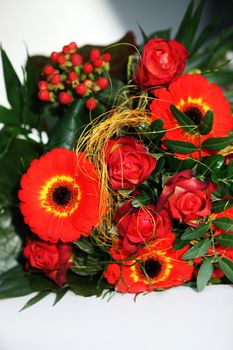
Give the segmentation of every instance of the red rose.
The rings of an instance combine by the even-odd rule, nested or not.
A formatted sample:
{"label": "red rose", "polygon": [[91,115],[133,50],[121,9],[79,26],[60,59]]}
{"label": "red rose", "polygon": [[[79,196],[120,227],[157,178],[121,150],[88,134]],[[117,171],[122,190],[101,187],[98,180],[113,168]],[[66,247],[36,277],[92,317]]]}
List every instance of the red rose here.
{"label": "red rose", "polygon": [[106,162],[108,166],[109,172],[109,176],[112,187],[117,190],[120,189],[132,189],[144,182],[150,175],[154,169],[156,165],[156,160],[149,154],[144,146],[140,142],[140,141],[130,137],[121,137],[117,139],[109,141],[106,148]]}
{"label": "red rose", "polygon": [[171,82],[177,79],[181,74],[184,70],[188,54],[186,48],[180,43],[174,40],[170,40],[166,41],[160,38],[155,39],[151,39],[145,44],[142,55],[141,61],[139,61],[136,72],[136,78],[137,84],[145,88],[151,87],[159,85],[163,85]]}
{"label": "red rose", "polygon": [[71,258],[72,250],[70,245],[61,243],[54,244],[36,239],[28,239],[27,244],[24,250],[24,255],[27,260],[26,269],[32,268],[40,270],[53,280],[60,286],[64,286],[66,279],[66,275],[67,269],[71,267],[72,263]]}
{"label": "red rose", "polygon": [[198,224],[199,219],[208,216],[211,212],[211,199],[210,197],[211,193],[215,191],[217,187],[212,182],[208,181],[202,182],[198,180],[194,177],[191,170],[185,170],[169,178],[165,185],[157,205],[159,209],[163,208],[167,208],[170,214],[173,219],[177,219],[181,222],[194,226]]}
{"label": "red rose", "polygon": [[115,219],[118,231],[123,237],[123,247],[129,252],[133,253],[137,250],[139,245],[147,242],[153,239],[157,239],[161,238],[168,237],[168,235],[173,236],[171,232],[171,221],[166,211],[164,210],[157,212],[155,206],[150,205],[139,208],[134,208],[132,205],[132,201],[127,201],[118,208],[116,214]]}

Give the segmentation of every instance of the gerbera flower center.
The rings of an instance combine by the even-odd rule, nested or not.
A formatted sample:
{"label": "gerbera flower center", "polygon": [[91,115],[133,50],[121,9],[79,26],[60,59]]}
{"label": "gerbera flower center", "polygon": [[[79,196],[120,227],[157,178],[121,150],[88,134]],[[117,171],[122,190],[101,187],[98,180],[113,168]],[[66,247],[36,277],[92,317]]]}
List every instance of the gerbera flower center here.
{"label": "gerbera flower center", "polygon": [[55,203],[62,206],[67,205],[71,198],[72,194],[69,188],[65,186],[60,186],[56,188],[55,188],[52,193],[52,198]]}
{"label": "gerbera flower center", "polygon": [[40,197],[40,202],[42,207],[48,212],[60,217],[66,217],[72,214],[78,208],[81,197],[81,192],[78,184],[74,178],[69,176],[62,175],[58,175],[53,177],[45,183],[41,190]]}
{"label": "gerbera flower center", "polygon": [[202,120],[203,116],[203,114],[201,110],[199,108],[195,107],[192,107],[185,109],[184,112],[194,123],[195,125],[199,125]]}
{"label": "gerbera flower center", "polygon": [[153,259],[149,259],[144,262],[144,269],[147,275],[151,278],[157,277],[160,273],[162,269],[162,265],[160,261],[158,260]]}

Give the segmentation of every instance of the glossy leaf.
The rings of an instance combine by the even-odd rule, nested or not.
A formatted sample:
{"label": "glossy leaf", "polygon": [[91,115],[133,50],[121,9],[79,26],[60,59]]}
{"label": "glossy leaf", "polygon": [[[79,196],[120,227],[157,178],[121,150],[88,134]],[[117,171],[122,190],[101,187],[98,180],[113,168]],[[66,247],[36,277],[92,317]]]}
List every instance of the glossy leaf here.
{"label": "glossy leaf", "polygon": [[217,242],[225,247],[233,248],[233,234],[229,233],[222,233],[222,234],[215,237],[216,242]]}
{"label": "glossy leaf", "polygon": [[191,240],[189,241],[196,239],[202,238],[205,234],[208,228],[208,225],[204,224],[201,224],[199,227],[195,228],[190,228],[183,233],[181,237],[181,240]]}
{"label": "glossy leaf", "polygon": [[103,292],[103,290],[107,289],[111,286],[104,280],[98,281],[99,280],[95,277],[86,277],[78,276],[78,275],[71,272],[69,272],[68,275],[68,283],[75,294],[87,297],[95,295],[96,296],[101,296]]}
{"label": "glossy leaf", "polygon": [[200,124],[199,125],[198,129],[201,135],[205,135],[209,133],[212,129],[213,125],[214,116],[212,111],[208,110],[205,115]]}
{"label": "glossy leaf", "polygon": [[208,150],[221,150],[230,145],[233,143],[233,136],[228,136],[230,137],[213,138],[209,138],[205,140],[202,144],[202,148],[204,148]]}
{"label": "glossy leaf", "polygon": [[191,133],[191,134],[195,134],[198,132],[196,131],[197,127],[191,119],[184,113],[178,109],[173,105],[171,105],[170,108],[171,112],[180,125],[185,131]]}
{"label": "glossy leaf", "polygon": [[42,291],[40,292],[30,299],[23,307],[20,311],[22,311],[32,306],[37,303],[44,298],[51,292],[48,291]]}
{"label": "glossy leaf", "polygon": [[189,142],[178,141],[174,140],[166,140],[162,142],[164,143],[163,144],[171,150],[178,153],[187,154],[191,153],[198,150],[198,148],[193,144]]}
{"label": "glossy leaf", "polygon": [[211,243],[211,240],[209,239],[204,239],[206,240],[201,240],[201,241],[197,243],[185,253],[182,257],[182,259],[187,260],[193,259],[195,258],[204,256],[210,247]]}
{"label": "glossy leaf", "polygon": [[204,157],[200,163],[198,163],[197,170],[198,173],[202,175],[205,175],[206,173],[210,173],[210,175],[214,174],[220,170],[221,168],[225,163],[225,159],[222,155],[218,154],[214,154],[216,155],[208,156]]}
{"label": "glossy leaf", "polygon": [[226,200],[222,199],[224,200],[219,200],[212,202],[212,213],[218,213],[223,211],[227,209],[232,207],[233,205],[233,200]]}
{"label": "glossy leaf", "polygon": [[219,265],[221,269],[224,273],[227,278],[233,283],[233,262],[223,257],[221,257],[220,259],[219,257],[218,263],[219,261]]}
{"label": "glossy leaf", "polygon": [[233,219],[232,219],[225,217],[220,217],[222,218],[218,218],[212,221],[212,225],[213,224],[219,228],[225,231],[228,231],[233,232]]}
{"label": "glossy leaf", "polygon": [[211,277],[214,270],[214,268],[212,262],[213,257],[211,257],[209,258],[203,262],[199,269],[197,277],[197,287],[198,291],[202,291],[206,286]]}
{"label": "glossy leaf", "polygon": [[11,298],[22,296],[29,294],[33,292],[31,288],[27,277],[21,267],[22,266],[17,266],[9,270],[1,275],[0,276],[0,299]]}
{"label": "glossy leaf", "polygon": [[62,288],[57,292],[55,300],[53,304],[54,307],[59,301],[60,303],[60,301],[65,295],[68,291],[68,288]]}

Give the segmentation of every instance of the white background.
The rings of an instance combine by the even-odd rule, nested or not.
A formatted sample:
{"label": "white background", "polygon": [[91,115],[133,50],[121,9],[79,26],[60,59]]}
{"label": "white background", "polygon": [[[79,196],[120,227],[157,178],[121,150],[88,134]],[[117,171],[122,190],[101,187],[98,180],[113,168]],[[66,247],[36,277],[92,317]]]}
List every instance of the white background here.
{"label": "white background", "polygon": [[209,286],[200,294],[187,287],[174,288],[162,293],[151,293],[144,296],[140,294],[135,303],[132,295],[116,295],[109,301],[94,297],[88,298],[79,297],[72,294],[66,295],[56,306],[52,307],[54,296],[50,295],[34,306],[20,313],[16,312],[29,300],[29,296],[12,300],[0,301],[0,350],[7,350],[101,350],[227,350],[233,350],[233,334],[232,330],[233,318],[233,291],[231,286]]}
{"label": "white background", "polygon": [[[191,350],[216,349],[233,350],[233,295],[231,286],[220,286],[218,287],[209,287],[200,294],[186,287],[176,288],[163,293],[140,296],[135,304],[131,295],[116,295],[110,302],[92,297],[85,299],[69,294],[56,306],[52,309],[53,296],[49,296],[32,308],[20,313],[18,311],[30,297],[0,301],[0,350],[62,350],[66,349],[89,350],[117,350],[122,349],[145,350]],[[16,70],[22,79],[21,69],[26,57],[26,44],[29,54],[42,54],[49,55],[51,51],[60,50],[64,44],[74,40],[80,45],[87,43],[108,44],[119,39],[130,28],[137,31],[139,41],[140,36],[137,28],[136,21],[148,32],[173,26],[177,27],[179,21],[188,2],[184,0],[171,1],[105,0],[0,0],[0,41],[10,57]],[[1,70],[0,66],[0,104],[7,105]]]}

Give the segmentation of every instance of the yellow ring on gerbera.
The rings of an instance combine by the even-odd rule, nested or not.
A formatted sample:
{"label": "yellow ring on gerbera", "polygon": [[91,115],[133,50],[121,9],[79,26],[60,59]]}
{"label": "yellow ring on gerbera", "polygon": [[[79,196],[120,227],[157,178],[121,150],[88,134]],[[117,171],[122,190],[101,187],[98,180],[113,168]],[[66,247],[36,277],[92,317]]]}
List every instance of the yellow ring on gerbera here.
{"label": "yellow ring on gerbera", "polygon": [[172,258],[166,257],[166,253],[162,251],[156,251],[156,254],[150,253],[143,255],[143,259],[139,261],[142,264],[150,260],[158,261],[161,265],[161,271],[154,277],[147,276],[143,270],[141,269],[140,264],[133,264],[130,268],[132,272],[131,272],[130,276],[134,281],[135,282],[142,282],[148,285],[152,283],[157,283],[165,281],[169,276],[173,266],[170,262]]}
{"label": "yellow ring on gerbera", "polygon": [[43,185],[39,194],[39,200],[41,207],[49,213],[54,215],[58,217],[67,217],[71,215],[78,208],[81,197],[81,192],[79,186],[73,177],[64,175],[56,175],[47,180],[44,185]]}
{"label": "yellow ring on gerbera", "polygon": [[181,99],[177,105],[176,106],[179,110],[183,111],[191,105],[193,106],[200,107],[205,114],[208,110],[211,110],[211,107],[204,102],[203,101],[202,97],[194,98],[193,99],[190,95],[187,100]]}

